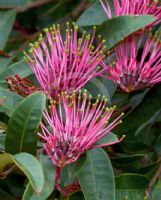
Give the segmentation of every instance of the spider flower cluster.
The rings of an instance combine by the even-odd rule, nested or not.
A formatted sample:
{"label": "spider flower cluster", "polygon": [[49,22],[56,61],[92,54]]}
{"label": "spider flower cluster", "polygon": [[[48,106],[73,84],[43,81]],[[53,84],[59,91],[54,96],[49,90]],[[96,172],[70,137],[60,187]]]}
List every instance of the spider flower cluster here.
{"label": "spider flower cluster", "polygon": [[[149,0],[114,0],[113,3],[114,10],[114,14],[115,16],[128,15],[145,15],[147,14],[155,16],[158,20],[159,19],[161,18],[161,8],[160,4],[158,0],[153,1]],[[108,18],[112,18],[112,11],[110,3],[109,4],[108,0],[102,1],[104,0],[100,0],[100,2],[105,12],[108,17]]]}
{"label": "spider flower cluster", "polygon": [[31,46],[30,53],[29,55],[25,53],[25,56],[39,83],[42,89],[45,93],[51,97],[56,96],[59,92],[66,91],[69,93],[75,90],[77,91],[85,85],[91,78],[95,77],[98,73],[98,66],[100,62],[103,58],[103,53],[102,51],[104,47],[103,44],[106,41],[102,41],[100,37],[96,48],[92,45],[95,37],[96,28],[94,26],[92,36],[84,31],[79,39],[78,34],[78,27],[73,23],[72,29],[67,22],[67,27],[65,35],[65,39],[63,41],[63,33],[61,33],[59,25],[53,25],[53,27],[45,29],[45,37],[41,33],[38,40],[39,41],[29,45]]}
{"label": "spider flower cluster", "polygon": [[154,36],[150,31],[146,32],[142,30],[133,34],[126,38],[121,42],[114,48],[114,58],[112,58],[113,61],[111,66],[103,62],[102,66],[107,70],[108,74],[108,78],[115,82],[122,90],[126,92],[130,92],[136,90],[143,89],[147,87],[151,87],[160,82],[161,82],[161,51],[160,32],[156,32]]}
{"label": "spider flower cluster", "polygon": [[98,98],[92,103],[91,97],[86,91],[82,92],[80,90],[78,96],[74,91],[70,96],[65,92],[58,95],[57,100],[51,100],[51,105],[49,109],[49,113],[47,110],[44,114],[44,116],[46,123],[41,123],[41,131],[39,134],[44,141],[44,147],[49,157],[56,166],[60,168],[68,164],[75,162],[79,157],[82,154],[89,149],[104,146],[111,144],[97,144],[98,141],[107,134],[122,121],[120,119],[122,114],[113,120],[109,120],[115,109],[115,107],[109,108],[106,107],[107,100],[105,96],[101,98],[101,95],[98,95]]}

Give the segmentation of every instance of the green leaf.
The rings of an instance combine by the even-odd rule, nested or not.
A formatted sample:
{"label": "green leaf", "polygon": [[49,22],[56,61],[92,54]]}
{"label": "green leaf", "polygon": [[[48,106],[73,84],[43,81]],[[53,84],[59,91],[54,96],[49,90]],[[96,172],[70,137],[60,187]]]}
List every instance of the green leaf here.
{"label": "green leaf", "polygon": [[148,172],[157,165],[158,165],[158,161],[150,161],[151,156],[150,152],[149,154],[140,154],[134,155],[122,156],[118,157],[118,155],[115,155],[115,157],[112,157],[111,160],[113,167],[117,169],[121,170],[127,173],[135,173],[144,174]]}
{"label": "green leaf", "polygon": [[102,37],[103,38],[107,40],[107,42],[106,44],[108,49],[112,48],[112,47],[125,37],[138,30],[155,21],[155,19],[154,17],[149,15],[137,16],[132,16],[128,15],[130,16],[123,16],[115,17],[106,21],[102,25],[98,26],[98,32]]}
{"label": "green leaf", "polygon": [[134,95],[130,98],[130,104],[133,109],[139,105],[143,100],[145,96],[149,90],[150,89],[147,89]]}
{"label": "green leaf", "polygon": [[119,176],[118,175],[115,179],[116,183],[116,188],[119,189],[144,189],[148,186],[149,180],[147,177],[139,174],[123,174]]}
{"label": "green leaf", "polygon": [[36,92],[36,93],[30,95],[18,104],[17,108],[16,108],[11,117],[8,124],[5,144],[5,148],[6,152],[13,154],[15,154],[21,152],[26,152],[31,154],[36,155],[37,147],[37,129],[40,121],[42,117],[42,113],[44,109],[46,100],[45,94],[44,94],[40,92]]}
{"label": "green leaf", "polygon": [[110,158],[113,160],[111,161],[114,161],[119,164],[123,164],[121,165],[125,164],[128,164],[132,162],[132,163],[136,161],[140,161],[138,160],[142,159],[148,155],[145,154],[138,154],[134,155],[123,155],[115,157]]}
{"label": "green leaf", "polygon": [[1,83],[3,83],[6,77],[18,74],[23,78],[31,74],[32,74],[32,72],[28,65],[25,61],[22,61],[15,63],[6,68],[6,70],[4,70],[1,74],[0,72],[0,77]]}
{"label": "green leaf", "polygon": [[54,189],[55,177],[55,168],[52,162],[49,160],[47,156],[41,155],[40,160],[40,161],[42,165],[45,178],[45,183],[42,192],[40,194],[36,194],[33,190],[30,183],[27,186],[23,196],[23,200],[45,200],[50,196]]}
{"label": "green leaf", "polygon": [[[151,117],[148,121],[144,122],[137,130],[136,129],[135,136],[140,135],[141,131],[144,135],[144,138],[147,139],[147,138],[150,139],[149,136],[148,132],[148,128],[154,124],[159,116],[160,116],[161,110],[159,110],[155,113],[153,114],[155,115],[151,116]],[[149,145],[149,141],[151,140],[147,141]],[[146,133],[146,134],[143,133],[147,132]]]}
{"label": "green leaf", "polygon": [[30,183],[33,189],[36,193],[38,193],[42,192],[44,185],[44,175],[42,167],[39,161],[33,156],[27,153],[20,153],[13,156],[13,159],[15,163],[25,174],[29,180]]}
{"label": "green leaf", "polygon": [[95,3],[84,12],[79,18],[77,22],[77,25],[80,26],[88,26],[99,25],[103,23],[103,22],[107,20],[107,16],[105,12],[103,10],[101,5],[99,1],[97,0],[96,3]]}
{"label": "green leaf", "polygon": [[90,93],[93,97],[94,98],[96,99],[98,94],[99,94],[103,95],[107,97],[109,104],[111,101],[111,99],[116,90],[117,86],[111,81],[104,78],[97,77],[99,78],[94,78],[88,82],[85,86],[85,87]]}
{"label": "green leaf", "polygon": [[107,154],[101,149],[94,149],[87,152],[87,159],[79,174],[79,179],[81,187],[82,190],[85,198],[85,200],[107,200],[107,199],[111,200],[115,200],[115,186],[114,177],[111,164]]}
{"label": "green leaf", "polygon": [[8,58],[0,57],[0,74],[4,69],[5,71],[5,69],[9,64],[12,60],[14,58]]}
{"label": "green leaf", "polygon": [[[136,189],[132,190],[128,190],[118,189],[120,190],[116,190],[116,199],[119,200],[143,200],[148,198],[146,197],[145,196],[145,190],[141,189],[135,190]],[[147,199],[150,200],[160,200],[161,198],[161,187],[157,184],[155,188],[152,191],[149,198]]]}
{"label": "green leaf", "polygon": [[4,112],[6,114],[10,117],[14,110],[16,105],[24,98],[20,96],[19,95],[9,91],[9,90],[1,88],[0,89],[0,112]]}
{"label": "green leaf", "polygon": [[64,188],[69,185],[77,178],[79,173],[82,168],[84,163],[85,163],[86,159],[86,154],[83,154],[77,161],[64,167],[61,172],[60,181],[60,185]]}
{"label": "green leaf", "polygon": [[145,190],[140,190],[141,189],[137,190],[116,190],[116,199],[119,200],[144,200],[145,194]]}
{"label": "green leaf", "polygon": [[0,49],[2,50],[4,48],[7,41],[10,33],[12,29],[13,24],[16,16],[16,12],[14,11],[0,11],[0,31],[1,29],[0,36]]}
{"label": "green leaf", "polygon": [[119,142],[119,141],[116,135],[111,132],[110,132],[102,138],[97,142],[93,145],[96,146],[105,146],[114,144],[118,142]]}
{"label": "green leaf", "polygon": [[[126,136],[126,140],[130,138],[131,142],[135,142],[137,141],[133,139],[135,138],[136,139],[135,135],[134,135],[138,128],[148,121],[153,117],[157,110],[159,110],[161,107],[161,88],[158,84],[158,86],[150,90],[146,95],[143,102],[138,106],[131,112],[129,114],[126,118],[123,119],[123,123],[114,131],[116,134],[120,134],[120,135],[124,133]],[[140,142],[142,142],[141,140]]]}
{"label": "green leaf", "polygon": [[15,1],[11,0],[6,0],[8,1],[4,0],[1,0],[0,3],[0,7],[3,7],[1,8],[6,7],[4,8],[10,7],[8,8],[12,7],[23,6],[32,2],[34,1],[32,0],[13,0]]}
{"label": "green leaf", "polygon": [[115,92],[115,94],[113,96],[112,100],[112,104],[117,106],[119,108],[124,106],[129,103],[129,94],[127,93],[119,93]]}
{"label": "green leaf", "polygon": [[151,193],[150,198],[151,196],[150,200],[160,200],[161,198],[161,177],[155,186],[152,192]]}

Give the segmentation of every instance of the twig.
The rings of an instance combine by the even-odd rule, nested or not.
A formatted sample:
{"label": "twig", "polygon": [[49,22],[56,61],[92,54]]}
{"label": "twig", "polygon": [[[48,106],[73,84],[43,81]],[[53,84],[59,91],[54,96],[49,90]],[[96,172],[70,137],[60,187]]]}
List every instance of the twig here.
{"label": "twig", "polygon": [[17,12],[23,12],[28,10],[29,9],[33,8],[38,7],[51,2],[55,2],[55,0],[38,0],[36,1],[31,3],[24,6],[15,7],[13,6],[5,6],[0,8],[3,9],[13,9]]}
{"label": "twig", "polygon": [[[150,182],[147,188],[146,193],[147,197],[149,197],[152,189],[155,184],[160,176],[161,174],[161,163],[158,169],[153,177]],[[160,160],[161,162],[161,157]]]}
{"label": "twig", "polygon": [[90,4],[88,0],[82,0],[81,2],[75,9],[71,14],[73,18],[77,18],[87,7],[89,7]]}
{"label": "twig", "polygon": [[5,179],[16,167],[16,165],[12,165],[9,169],[5,171],[0,174],[0,179]]}
{"label": "twig", "polygon": [[120,116],[121,113],[125,113],[125,115],[129,114],[129,113],[132,109],[130,104],[126,104],[125,106],[115,111],[112,116],[112,119],[114,119],[119,116]]}

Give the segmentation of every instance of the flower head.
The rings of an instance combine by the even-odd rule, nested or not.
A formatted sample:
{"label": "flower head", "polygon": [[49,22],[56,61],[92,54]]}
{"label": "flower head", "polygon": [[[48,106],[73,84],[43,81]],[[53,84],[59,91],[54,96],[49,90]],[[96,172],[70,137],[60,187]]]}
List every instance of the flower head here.
{"label": "flower head", "polygon": [[25,53],[25,57],[27,58],[29,65],[35,74],[38,81],[43,91],[50,96],[53,97],[60,92],[64,91],[68,91],[69,93],[73,90],[77,91],[87,83],[91,78],[96,76],[98,72],[98,66],[103,57],[102,49],[104,41],[99,41],[98,46],[94,49],[93,42],[95,37],[96,27],[93,28],[93,35],[87,34],[85,30],[80,38],[78,38],[78,27],[74,23],[72,29],[68,23],[67,24],[66,35],[61,34],[59,25],[55,25],[49,29],[45,29],[45,36],[40,35],[38,42],[31,44],[30,56]]}
{"label": "flower head", "polygon": [[153,37],[151,31],[145,33],[143,30],[133,34],[126,38],[119,44],[114,48],[115,56],[113,66],[108,66],[103,62],[102,66],[107,70],[108,74],[108,78],[115,82],[120,88],[126,92],[130,92],[136,90],[143,89],[146,87],[152,87],[157,83],[161,82],[161,50],[160,33],[156,33]]}
{"label": "flower head", "polygon": [[[78,98],[74,91],[70,96],[65,93],[59,95],[59,101],[57,97],[57,103],[55,100],[51,102],[51,105],[49,113],[47,111],[44,113],[44,117],[47,123],[47,127],[45,124],[41,123],[41,133],[38,134],[43,138],[44,142],[44,147],[49,157],[56,166],[61,167],[74,162],[78,159],[80,155],[84,153],[87,150],[93,148],[100,147],[101,145],[95,143],[107,134],[117,125],[122,121],[120,119],[122,115],[120,115],[115,119],[111,121],[111,116],[116,108],[106,108],[107,99],[103,96],[102,100],[99,94],[98,97],[92,104],[91,96],[88,96],[86,91],[82,93],[79,90]],[[103,145],[106,146],[106,144]]]}
{"label": "flower head", "polygon": [[[158,0],[153,1],[149,0],[114,0],[113,3],[114,8],[114,12],[115,16],[128,15],[142,15],[149,14],[154,16],[159,19],[161,18],[161,6],[158,4],[160,4]],[[100,2],[105,12],[109,19],[110,18],[112,17],[112,12],[110,4],[108,1],[109,0],[105,0],[105,2],[102,1],[104,0],[100,0]]]}

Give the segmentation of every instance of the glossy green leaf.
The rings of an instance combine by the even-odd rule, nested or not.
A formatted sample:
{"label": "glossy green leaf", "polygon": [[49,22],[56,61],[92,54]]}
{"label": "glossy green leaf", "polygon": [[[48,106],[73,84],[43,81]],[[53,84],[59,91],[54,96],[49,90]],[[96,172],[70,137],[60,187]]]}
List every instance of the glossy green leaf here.
{"label": "glossy green leaf", "polygon": [[116,190],[116,199],[119,200],[148,200],[146,199],[151,200],[160,200],[161,198],[161,189],[159,188],[155,190],[155,188],[151,193],[150,198],[147,198],[145,195],[145,190],[140,189],[138,190]]}
{"label": "glossy green leaf", "polygon": [[155,21],[155,19],[154,17],[149,15],[136,16],[132,16],[128,15],[130,16],[123,16],[115,17],[106,21],[102,25],[98,26],[98,32],[102,37],[102,38],[106,39],[107,43],[106,41],[107,49],[113,48],[112,47],[125,37],[138,30]]}
{"label": "glossy green leaf", "polygon": [[88,26],[99,25],[103,23],[103,22],[107,20],[107,16],[105,12],[104,12],[100,3],[99,0],[97,0],[94,4],[85,11],[79,18],[77,22],[78,25],[81,26]]}
{"label": "glossy green leaf", "polygon": [[44,185],[44,175],[42,167],[40,163],[35,157],[30,154],[26,153],[20,153],[13,156],[13,159],[15,163],[25,174],[29,180],[30,183],[33,189],[36,193],[38,193],[42,192]]}
{"label": "glossy green leaf", "polygon": [[16,16],[16,12],[14,11],[0,11],[0,31],[1,29],[0,36],[0,49],[3,49],[8,39],[10,33],[12,29],[13,24]]}
{"label": "glossy green leaf", "polygon": [[150,195],[150,200],[160,200],[161,198],[161,178],[159,178],[158,182],[157,182],[152,191]]}
{"label": "glossy green leaf", "polygon": [[83,166],[86,160],[86,154],[83,154],[77,161],[64,167],[61,172],[60,181],[61,186],[64,187],[68,186],[70,184],[77,178],[79,173]]}
{"label": "glossy green leaf", "polygon": [[37,147],[37,129],[39,124],[42,117],[42,113],[44,109],[45,105],[46,99],[44,94],[40,92],[36,92],[36,93],[30,95],[18,104],[17,108],[16,108],[11,117],[8,124],[5,144],[5,148],[6,152],[13,154],[15,154],[21,152],[26,152],[31,154],[36,155]]}
{"label": "glossy green leaf", "polygon": [[[140,126],[148,121],[153,117],[157,110],[161,108],[161,87],[159,86],[156,87],[149,91],[145,97],[144,101],[130,113],[127,117],[123,119],[123,123],[114,131],[116,134],[120,134],[124,133],[126,136],[126,140],[129,138],[133,140],[130,142],[137,142],[133,139],[134,135],[134,134]],[[143,140],[139,141],[142,142],[142,141]],[[144,145],[143,143],[142,146]]]}
{"label": "glossy green leaf", "polygon": [[119,93],[115,92],[115,94],[113,96],[112,100],[112,104],[117,106],[118,107],[122,107],[129,103],[129,94],[127,93]]}
{"label": "glossy green leaf", "polygon": [[150,152],[149,154],[138,154],[134,155],[124,156],[115,155],[115,157],[111,157],[112,164],[114,168],[121,170],[127,173],[136,173],[143,174],[147,173],[156,166],[158,165],[158,161],[150,161],[151,157],[151,156]]}
{"label": "glossy green leaf", "polygon": [[116,190],[116,199],[119,200],[144,200],[145,194],[145,190],[140,190],[141,189],[137,190]]}
{"label": "glossy green leaf", "polygon": [[[109,18],[108,17],[104,11],[101,4],[99,0],[95,0],[95,3],[91,6],[84,12],[83,13],[79,18],[77,22],[78,25],[81,26],[85,26],[100,25],[105,21]],[[108,4],[109,3],[112,14],[112,16],[114,16],[113,13],[114,13],[114,9],[113,0],[108,0]]]}
{"label": "glossy green leaf", "polygon": [[0,57],[0,74],[3,70],[7,69],[6,68],[12,60],[12,58],[10,58]]}
{"label": "glossy green leaf", "polygon": [[21,78],[22,77],[23,78],[31,74],[32,74],[32,72],[28,65],[25,61],[21,61],[16,63],[15,63],[6,68],[6,70],[4,70],[1,74],[0,72],[0,77],[1,83],[3,83],[5,78],[9,76],[19,74]]}
{"label": "glossy green leaf", "polygon": [[3,112],[9,116],[11,116],[11,115],[13,112],[17,104],[22,100],[23,100],[23,97],[22,97],[15,93],[11,92],[10,91],[6,89],[0,88],[0,112]]}
{"label": "glossy green leaf", "polygon": [[116,90],[117,86],[111,81],[104,78],[103,78],[97,77],[99,78],[94,78],[88,82],[85,86],[85,87],[93,97],[95,99],[96,99],[98,94],[99,94],[103,95],[107,97],[109,104],[111,101],[111,99]]}
{"label": "glossy green leaf", "polygon": [[107,200],[107,199],[111,200],[115,200],[115,186],[114,177],[111,164],[107,154],[101,149],[94,149],[87,152],[87,159],[79,174],[79,179],[81,187],[82,190],[85,198],[85,200]]}
{"label": "glossy green leaf", "polygon": [[[160,115],[161,111],[159,109],[157,112],[153,114],[149,120],[145,122],[136,130],[135,135],[135,136],[140,135],[141,131],[144,135],[144,137],[147,137],[145,138],[149,137],[148,132],[148,127],[152,126]],[[148,141],[147,144],[150,144]],[[143,133],[147,132],[146,133],[146,134]]]}
{"label": "glossy green leaf", "polygon": [[133,95],[130,99],[130,105],[131,105],[133,109],[139,105],[143,100],[145,96],[149,90],[150,89],[146,89],[145,91],[140,92],[137,94]]}
{"label": "glossy green leaf", "polygon": [[93,145],[96,146],[106,146],[114,144],[118,142],[119,142],[119,141],[116,135],[111,132],[110,132],[102,138]]}
{"label": "glossy green leaf", "polygon": [[148,155],[145,154],[137,154],[133,155],[120,155],[122,156],[118,155],[115,157],[111,157],[112,161],[115,161],[116,163],[123,164],[127,164],[132,162],[139,161],[141,159],[142,159]]}
{"label": "glossy green leaf", "polygon": [[123,174],[119,176],[118,175],[115,179],[116,183],[116,188],[119,189],[144,189],[148,186],[149,180],[147,177],[139,174]]}
{"label": "glossy green leaf", "polygon": [[140,189],[136,190],[116,190],[116,199],[119,200],[148,200],[146,199],[151,200],[160,200],[161,198],[161,188],[158,187],[157,189],[157,187],[153,189],[151,193],[149,198],[148,199],[145,195],[145,190]]}
{"label": "glossy green leaf", "polygon": [[[150,177],[150,173],[153,169],[158,167],[160,163],[160,161],[158,160],[154,161],[149,162],[151,161],[148,162],[148,161],[140,167],[140,168],[137,173],[142,174],[147,174],[145,175],[149,178]],[[141,166],[141,163],[140,164]]]}
{"label": "glossy green leaf", "polygon": [[45,183],[42,192],[40,194],[36,194],[33,190],[30,183],[28,183],[28,184],[25,191],[23,196],[23,200],[45,200],[50,196],[54,189],[55,177],[55,168],[53,164],[48,158],[47,156],[42,155],[41,154],[40,161],[42,165],[43,170],[45,178]]}
{"label": "glossy green leaf", "polygon": [[11,0],[6,0],[8,1],[4,0],[1,0],[0,3],[0,7],[3,7],[1,8],[6,7],[4,8],[10,7],[8,8],[12,7],[23,6],[29,3],[33,2],[33,0],[13,0],[15,1]]}

